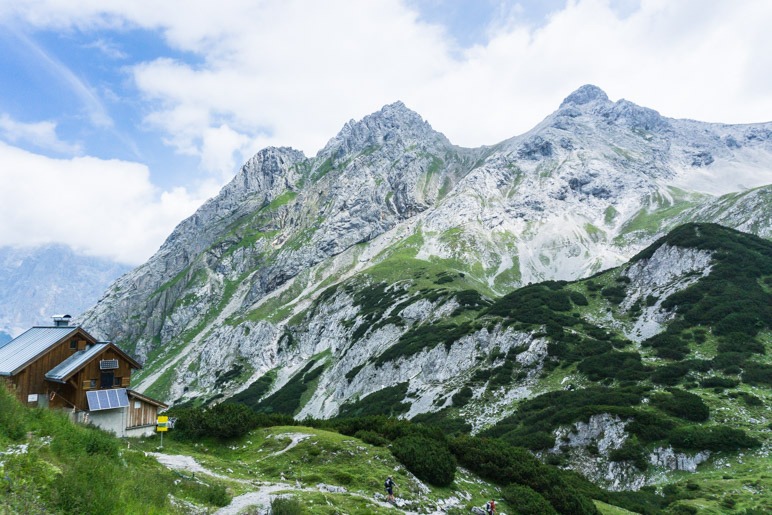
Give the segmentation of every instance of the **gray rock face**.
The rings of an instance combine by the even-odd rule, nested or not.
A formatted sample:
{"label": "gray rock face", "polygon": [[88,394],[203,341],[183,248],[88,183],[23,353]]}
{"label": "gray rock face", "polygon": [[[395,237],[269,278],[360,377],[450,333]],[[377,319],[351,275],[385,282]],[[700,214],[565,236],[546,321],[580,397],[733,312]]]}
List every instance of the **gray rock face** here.
{"label": "gray rock face", "polygon": [[652,465],[666,468],[672,470],[677,470],[691,472],[695,472],[699,464],[704,462],[709,458],[711,453],[708,451],[699,452],[692,455],[675,452],[671,447],[666,448],[656,448],[649,456],[649,460]]}
{"label": "gray rock face", "polygon": [[[694,249],[684,249],[663,244],[649,259],[641,260],[628,267],[622,274],[631,280],[627,289],[629,293],[622,305],[625,309],[629,309],[637,302],[646,306],[631,328],[625,331],[627,337],[633,341],[640,342],[662,331],[665,323],[674,315],[661,309],[662,301],[674,293],[684,289],[710,273],[711,269],[711,253]],[[655,297],[656,301],[651,305],[646,305],[646,297]]]}
{"label": "gray rock face", "polygon": [[[343,403],[400,382],[409,382],[410,415],[438,410],[450,403],[450,396],[493,350],[517,349],[523,379],[520,387],[501,392],[487,408],[471,405],[463,412],[476,428],[505,415],[515,399],[528,397],[546,353],[546,341],[528,334],[490,328],[472,331],[448,348],[441,344],[376,367],[374,361],[413,327],[450,316],[459,304],[455,299],[412,299],[408,291],[417,269],[428,275],[435,266],[459,275],[488,295],[503,294],[521,285],[547,279],[575,279],[620,264],[674,226],[689,220],[720,222],[769,237],[772,172],[772,124],[734,126],[670,119],[627,101],[611,102],[599,88],[585,85],[565,99],[560,109],[527,133],[486,148],[459,149],[400,102],[356,122],[351,120],[313,159],[289,148],[267,148],[252,158],[220,193],[178,226],[151,260],[120,279],[80,321],[93,334],[119,343],[147,361],[140,386],[167,400],[235,393],[271,370],[275,371],[274,392],[313,358],[326,362],[314,393],[297,416],[333,416]],[[625,302],[632,303],[657,285],[662,294],[685,286],[684,269],[668,267],[672,259],[684,260],[688,269],[703,270],[710,256],[681,256],[664,249],[653,258],[659,265],[627,270],[636,291]],[[638,340],[655,333],[666,316],[654,306],[629,333]],[[381,280],[391,283],[391,306],[370,306],[362,291]],[[707,156],[693,166],[696,155]]]}
{"label": "gray rock face", "polygon": [[637,490],[646,485],[646,476],[629,463],[612,461],[608,459],[610,452],[621,447],[628,437],[624,429],[627,422],[608,414],[592,415],[587,422],[578,422],[569,427],[562,427],[556,431],[556,446],[549,452],[556,453],[567,453],[572,468],[593,481],[613,491],[628,490]]}
{"label": "gray rock face", "polygon": [[588,84],[582,86],[571,94],[561,103],[560,108],[571,106],[577,106],[587,104],[594,101],[608,102],[609,100],[605,92],[596,86]]}

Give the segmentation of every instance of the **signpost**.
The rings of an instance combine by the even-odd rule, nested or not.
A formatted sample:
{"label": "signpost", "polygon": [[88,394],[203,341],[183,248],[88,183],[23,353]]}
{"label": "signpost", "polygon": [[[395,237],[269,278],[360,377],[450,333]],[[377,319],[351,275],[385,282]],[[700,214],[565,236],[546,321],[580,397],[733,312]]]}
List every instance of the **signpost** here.
{"label": "signpost", "polygon": [[163,434],[168,431],[169,417],[167,416],[157,416],[157,432],[161,432],[161,438],[160,447],[163,448]]}

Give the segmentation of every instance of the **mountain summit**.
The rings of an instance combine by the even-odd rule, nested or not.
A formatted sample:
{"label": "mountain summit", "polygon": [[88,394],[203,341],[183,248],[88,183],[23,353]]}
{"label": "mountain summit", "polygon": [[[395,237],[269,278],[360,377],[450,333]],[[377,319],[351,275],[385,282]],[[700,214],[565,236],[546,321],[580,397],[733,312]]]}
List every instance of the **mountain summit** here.
{"label": "mountain summit", "polygon": [[380,147],[386,145],[396,145],[404,148],[416,142],[438,140],[443,144],[450,145],[446,138],[432,129],[430,125],[416,113],[405,106],[403,102],[399,101],[385,106],[379,111],[367,116],[360,121],[352,120],[345,124],[336,137],[331,140],[319,154],[326,155],[332,152],[336,152],[342,155],[354,152],[360,152],[368,148]]}
{"label": "mountain summit", "polygon": [[596,86],[589,84],[582,86],[565,98],[560,105],[560,109],[570,105],[577,106],[599,101],[604,102],[609,102],[609,98],[603,90]]}

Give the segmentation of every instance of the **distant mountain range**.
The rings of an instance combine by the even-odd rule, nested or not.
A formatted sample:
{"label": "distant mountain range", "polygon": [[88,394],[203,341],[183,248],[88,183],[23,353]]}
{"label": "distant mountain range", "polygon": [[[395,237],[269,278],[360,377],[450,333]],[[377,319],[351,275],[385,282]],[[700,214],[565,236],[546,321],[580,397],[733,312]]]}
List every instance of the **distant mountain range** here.
{"label": "distant mountain range", "polygon": [[103,259],[80,255],[64,245],[49,245],[33,248],[0,247],[0,343],[16,336],[33,325],[50,324],[52,314],[69,314],[76,316],[95,304],[110,284],[123,273],[129,271],[130,267]]}
{"label": "distant mountain range", "polygon": [[[646,425],[637,407],[642,402],[681,403],[683,394],[663,390],[702,381],[762,385],[754,397],[769,402],[766,378],[768,364],[757,351],[769,346],[770,313],[735,305],[737,321],[719,310],[713,320],[703,320],[689,310],[703,297],[750,290],[769,306],[769,242],[772,226],[772,124],[728,125],[671,119],[624,100],[613,102],[596,86],[582,86],[530,132],[491,146],[472,149],[457,147],[400,102],[356,122],[351,120],[313,159],[289,148],[268,148],[257,153],[222,191],[179,225],[151,260],[117,280],[98,304],[80,318],[89,332],[116,341],[146,361],[139,388],[175,403],[208,403],[226,398],[264,410],[318,418],[377,411],[492,432],[539,452],[564,456],[578,470],[585,454],[573,451],[571,434],[581,434],[582,450],[592,443],[604,449],[582,472],[602,483],[608,473],[622,479],[611,488],[637,488],[647,481],[640,461],[697,464],[701,450],[679,446],[677,433],[652,435],[628,430],[628,424]],[[577,390],[604,397],[605,387],[624,394],[617,408],[604,408],[591,398],[582,414],[552,420],[538,409],[546,394]],[[686,426],[664,407],[652,415],[676,432]],[[545,423],[537,427],[516,414],[526,407]],[[716,273],[754,280],[715,283]],[[749,349],[736,348],[732,333],[743,334]],[[639,460],[621,457],[623,447]],[[718,321],[738,330],[722,332]],[[737,370],[724,367],[736,358]],[[758,328],[751,336],[742,325]]]}

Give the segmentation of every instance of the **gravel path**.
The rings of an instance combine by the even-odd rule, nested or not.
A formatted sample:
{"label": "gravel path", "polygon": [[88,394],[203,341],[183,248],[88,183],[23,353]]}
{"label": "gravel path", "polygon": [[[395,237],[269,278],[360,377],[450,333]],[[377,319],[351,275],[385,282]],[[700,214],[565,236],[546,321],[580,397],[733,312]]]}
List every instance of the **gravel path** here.
{"label": "gravel path", "polygon": [[182,455],[174,455],[151,452],[147,452],[146,455],[155,457],[157,461],[168,468],[176,470],[184,470],[196,473],[203,473],[218,478],[232,481],[245,482],[244,480],[236,479],[213,472],[199,464],[193,457]]}
{"label": "gravel path", "polygon": [[216,511],[214,515],[237,515],[239,511],[250,506],[259,506],[258,514],[262,515],[270,513],[271,494],[277,491],[284,490],[295,489],[291,485],[279,483],[260,487],[258,490],[234,497],[229,505]]}
{"label": "gravel path", "polygon": [[276,434],[273,438],[278,439],[284,437],[289,437],[292,441],[283,449],[275,452],[265,456],[259,459],[258,461],[262,461],[269,458],[277,456],[286,452],[298,445],[302,441],[308,439],[312,437],[312,435],[301,433],[284,433],[280,434]]}

